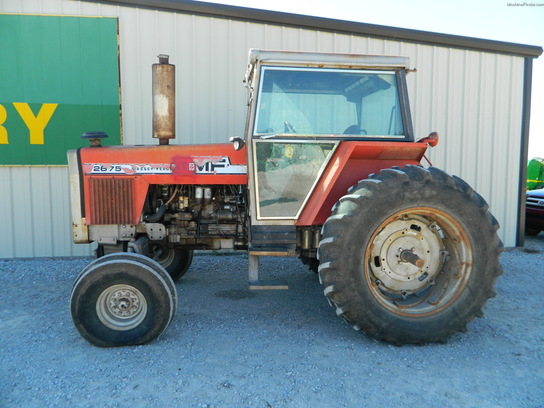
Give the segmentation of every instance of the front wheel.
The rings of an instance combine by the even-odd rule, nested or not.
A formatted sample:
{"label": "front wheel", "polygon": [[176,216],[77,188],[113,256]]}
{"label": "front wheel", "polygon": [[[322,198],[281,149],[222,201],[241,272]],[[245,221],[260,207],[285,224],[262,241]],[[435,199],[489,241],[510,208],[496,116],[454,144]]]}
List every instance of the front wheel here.
{"label": "front wheel", "polygon": [[93,345],[100,347],[108,347],[145,344],[157,338],[168,326],[175,312],[176,298],[165,278],[152,267],[142,262],[122,258],[100,261],[85,269],[75,281],[71,296],[71,314],[75,326],[82,336]]}
{"label": "front wheel", "polygon": [[452,333],[466,330],[466,326],[474,317],[482,315],[482,307],[489,298],[494,296],[493,288],[496,277],[502,272],[499,262],[502,245],[496,234],[499,225],[488,211],[486,202],[464,182],[437,169],[408,166],[403,169],[389,169],[362,181],[337,203],[331,216],[324,225],[318,253],[320,263],[319,272],[325,294],[337,308],[337,313],[356,328],[375,338],[399,344],[445,341]]}

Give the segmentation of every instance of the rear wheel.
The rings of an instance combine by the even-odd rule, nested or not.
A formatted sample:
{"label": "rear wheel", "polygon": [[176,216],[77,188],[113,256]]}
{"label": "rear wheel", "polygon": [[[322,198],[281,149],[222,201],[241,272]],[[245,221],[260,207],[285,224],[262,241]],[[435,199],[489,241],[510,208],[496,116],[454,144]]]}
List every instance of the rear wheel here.
{"label": "rear wheel", "polygon": [[155,269],[141,262],[123,259],[113,259],[100,262],[88,268],[79,276],[74,285],[71,296],[71,313],[74,324],[82,336],[93,345],[100,347],[108,347],[145,344],[157,338],[168,326],[174,314],[176,301],[167,282]]}
{"label": "rear wheel", "polygon": [[399,344],[444,341],[453,333],[466,330],[466,325],[475,317],[482,315],[482,308],[487,299],[494,296],[493,288],[496,277],[502,272],[499,262],[502,245],[496,234],[499,225],[488,211],[486,202],[464,182],[437,169],[408,166],[403,169],[390,169],[361,182],[350,190],[336,205],[331,216],[324,225],[318,253],[320,263],[319,272],[325,294],[337,308],[337,314],[372,337]]}

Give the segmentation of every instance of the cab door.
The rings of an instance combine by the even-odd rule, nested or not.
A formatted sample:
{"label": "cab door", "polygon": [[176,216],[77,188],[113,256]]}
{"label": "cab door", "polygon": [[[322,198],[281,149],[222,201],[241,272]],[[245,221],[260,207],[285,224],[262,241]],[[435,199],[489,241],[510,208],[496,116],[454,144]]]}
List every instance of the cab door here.
{"label": "cab door", "polygon": [[295,223],[310,195],[320,193],[313,190],[338,146],[343,140],[401,140],[406,138],[396,86],[397,76],[394,71],[330,68],[319,66],[257,65],[253,73],[251,85],[250,112],[246,136],[250,187],[250,243],[253,248],[283,248],[288,252],[296,249],[296,234]]}
{"label": "cab door", "polygon": [[296,236],[295,223],[331,156],[337,143],[333,142],[320,142],[291,139],[255,139],[252,143],[251,177],[254,190],[250,190],[251,214],[250,242],[253,249],[257,248],[291,252],[296,249]]}
{"label": "cab door", "polygon": [[254,165],[256,188],[255,194],[256,206],[256,220],[296,220],[301,210],[332,152],[336,144],[329,142],[316,142],[300,140],[262,140],[256,139],[253,144],[254,148]]}

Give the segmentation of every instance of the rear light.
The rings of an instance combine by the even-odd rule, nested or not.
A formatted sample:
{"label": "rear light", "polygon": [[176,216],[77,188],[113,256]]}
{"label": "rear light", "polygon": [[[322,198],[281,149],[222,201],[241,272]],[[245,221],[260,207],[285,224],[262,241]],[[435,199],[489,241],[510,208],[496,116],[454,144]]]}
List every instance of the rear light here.
{"label": "rear light", "polygon": [[427,137],[420,139],[416,142],[427,143],[430,147],[434,147],[438,144],[439,140],[439,136],[437,132],[431,132]]}

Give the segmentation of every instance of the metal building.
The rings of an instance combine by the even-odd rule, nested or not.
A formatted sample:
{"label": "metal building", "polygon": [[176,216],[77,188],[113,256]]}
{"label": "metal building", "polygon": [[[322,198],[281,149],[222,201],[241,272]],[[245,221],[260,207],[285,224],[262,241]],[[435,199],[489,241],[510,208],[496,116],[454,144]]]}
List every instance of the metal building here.
{"label": "metal building", "polygon": [[[525,163],[527,159],[532,63],[542,52],[541,47],[493,41],[389,27],[182,0],[131,0],[103,1],[41,0],[3,0],[0,4],[0,15],[39,15],[111,18],[118,28],[121,123],[123,144],[151,144],[151,67],[160,53],[170,55],[170,61],[177,66],[177,127],[175,144],[227,142],[230,136],[243,135],[247,95],[242,83],[249,48],[409,56],[414,71],[407,76],[416,138],[426,136],[431,130],[441,134],[441,143],[428,155],[433,165],[463,178],[487,200],[501,227],[499,234],[506,247],[521,245],[523,241]],[[67,167],[21,164],[5,166],[7,155],[3,153],[0,135],[0,258],[21,257],[89,255],[90,246],[72,244],[68,174]],[[91,74],[97,61],[89,61]],[[0,75],[0,93],[5,83]],[[7,44],[0,38],[0,50]],[[3,122],[0,110],[0,131]]]}

